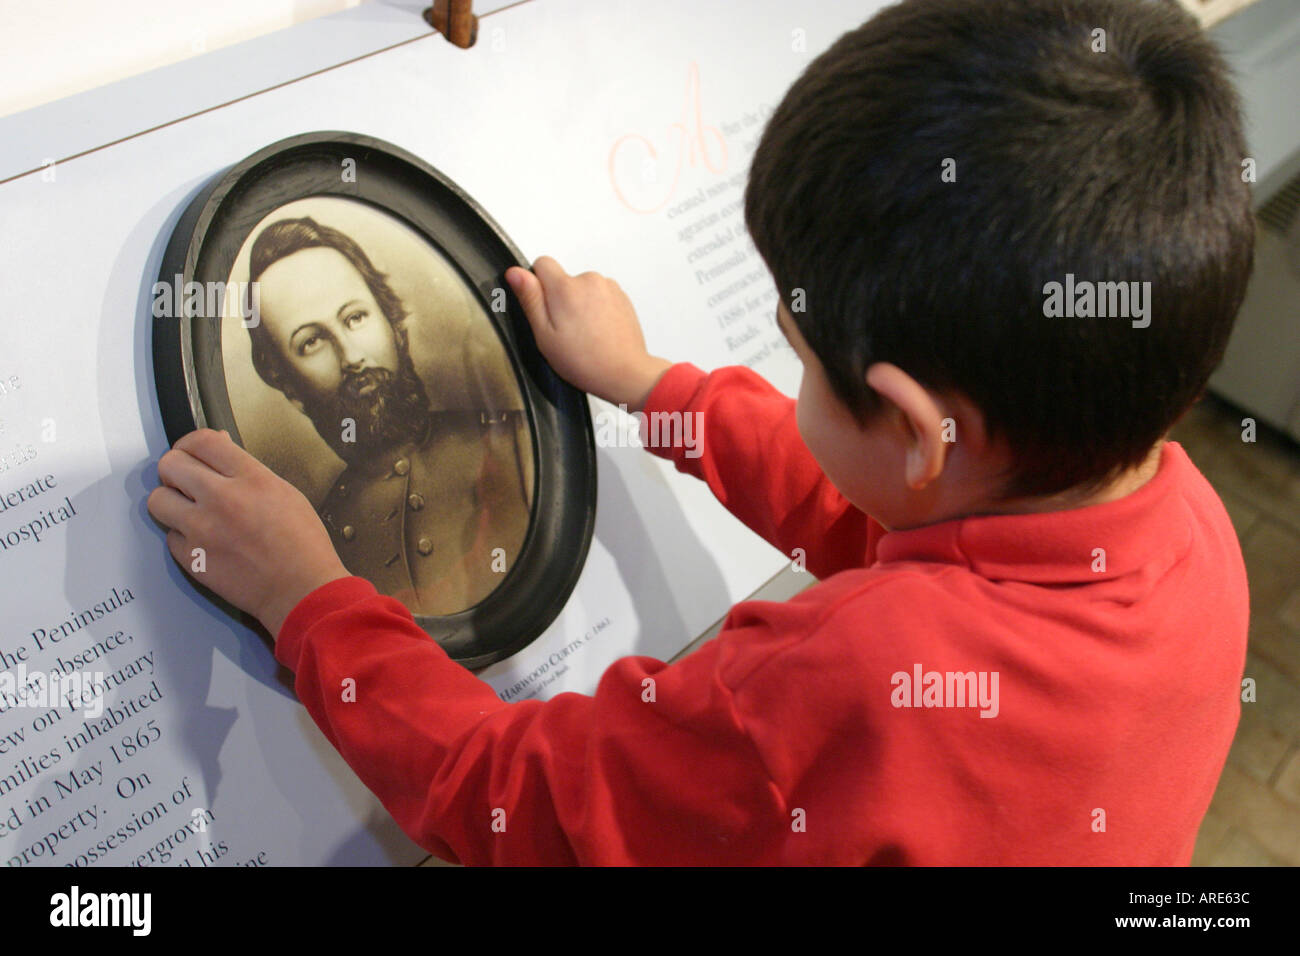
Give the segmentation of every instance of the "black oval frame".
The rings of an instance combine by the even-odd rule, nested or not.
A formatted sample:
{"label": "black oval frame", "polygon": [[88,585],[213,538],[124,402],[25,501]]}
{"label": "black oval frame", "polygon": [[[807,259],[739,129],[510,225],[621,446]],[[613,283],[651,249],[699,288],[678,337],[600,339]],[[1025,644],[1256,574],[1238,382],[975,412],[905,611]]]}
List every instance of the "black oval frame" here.
{"label": "black oval frame", "polygon": [[[508,657],[535,640],[562,610],[581,573],[593,534],[596,502],[596,462],[593,429],[585,393],[562,381],[538,350],[527,317],[503,276],[509,265],[530,266],[496,222],[463,190],[427,162],[391,144],[362,134],[324,131],[293,136],[267,146],[214,177],[182,212],[163,255],[159,281],[171,286],[179,273],[182,282],[228,281],[235,258],[252,229],[275,208],[300,199],[325,195],[368,203],[415,230],[453,263],[491,318],[522,388],[533,444],[535,485],[528,530],[519,556],[495,589],[475,606],[448,616],[413,615],[416,621],[456,661],[473,670]],[[229,399],[221,350],[221,315],[190,318],[176,302],[177,317],[153,318],[153,369],[168,444],[197,428],[225,429],[243,447]],[[507,312],[494,313],[487,299],[504,289]],[[354,182],[343,181],[343,160],[355,160]]]}

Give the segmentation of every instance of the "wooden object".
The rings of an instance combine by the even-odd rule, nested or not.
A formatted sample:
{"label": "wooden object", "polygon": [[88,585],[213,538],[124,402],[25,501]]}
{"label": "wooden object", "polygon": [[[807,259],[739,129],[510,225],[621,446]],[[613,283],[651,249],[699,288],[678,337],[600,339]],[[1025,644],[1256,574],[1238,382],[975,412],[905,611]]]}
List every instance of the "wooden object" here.
{"label": "wooden object", "polygon": [[476,42],[477,34],[477,16],[472,13],[472,0],[435,0],[433,6],[424,11],[423,17],[436,30],[442,33],[448,41],[462,48],[467,48]]}

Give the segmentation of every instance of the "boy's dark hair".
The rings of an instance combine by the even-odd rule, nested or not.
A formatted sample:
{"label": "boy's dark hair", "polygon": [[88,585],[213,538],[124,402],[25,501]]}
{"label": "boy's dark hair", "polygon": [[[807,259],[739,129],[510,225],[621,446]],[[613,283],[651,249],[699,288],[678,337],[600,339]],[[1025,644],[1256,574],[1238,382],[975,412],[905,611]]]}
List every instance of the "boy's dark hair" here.
{"label": "boy's dark hair", "polygon": [[[932,390],[961,392],[981,409],[991,433],[1006,439],[1015,459],[1001,496],[1012,498],[1095,488],[1135,464],[1197,398],[1224,351],[1253,263],[1254,229],[1238,103],[1223,61],[1191,16],[1168,0],[906,0],[846,34],[809,65],[775,110],[757,146],[745,195],[746,226],[800,332],[826,369],[829,384],[863,425],[883,404],[863,378],[873,362],[892,362]],[[1078,280],[1150,282],[1149,327],[1136,328],[1128,318],[1048,318],[1045,285]],[[955,160],[955,183],[942,178],[945,159]]]}

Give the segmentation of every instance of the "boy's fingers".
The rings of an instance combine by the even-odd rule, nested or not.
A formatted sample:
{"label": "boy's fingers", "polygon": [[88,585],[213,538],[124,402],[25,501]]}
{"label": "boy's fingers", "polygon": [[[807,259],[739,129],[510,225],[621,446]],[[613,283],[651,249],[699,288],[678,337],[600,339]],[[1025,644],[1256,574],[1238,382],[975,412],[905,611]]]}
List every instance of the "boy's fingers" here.
{"label": "boy's fingers", "polygon": [[213,490],[215,482],[219,481],[221,477],[215,470],[180,447],[178,442],[175,448],[165,453],[159,460],[157,467],[160,483],[176,490],[191,500],[196,501]]}
{"label": "boy's fingers", "polygon": [[147,510],[154,519],[170,529],[178,529],[182,523],[186,522],[196,504],[177,489],[162,484],[151,492],[146,501]]}
{"label": "boy's fingers", "polygon": [[544,285],[549,285],[556,280],[570,277],[557,260],[552,257],[544,255],[535,260],[533,264],[533,270]]}
{"label": "boy's fingers", "polygon": [[166,539],[167,548],[174,559],[183,569],[188,570],[192,567],[193,550],[183,534],[174,528],[167,532]]}
{"label": "boy's fingers", "polygon": [[247,454],[235,444],[228,434],[204,427],[191,432],[179,438],[172,447],[184,452],[207,465],[213,470],[228,477],[232,477],[238,474]]}
{"label": "boy's fingers", "polygon": [[511,284],[527,316],[534,328],[553,328],[541,282],[536,275],[521,268],[512,267],[511,275],[514,280]]}

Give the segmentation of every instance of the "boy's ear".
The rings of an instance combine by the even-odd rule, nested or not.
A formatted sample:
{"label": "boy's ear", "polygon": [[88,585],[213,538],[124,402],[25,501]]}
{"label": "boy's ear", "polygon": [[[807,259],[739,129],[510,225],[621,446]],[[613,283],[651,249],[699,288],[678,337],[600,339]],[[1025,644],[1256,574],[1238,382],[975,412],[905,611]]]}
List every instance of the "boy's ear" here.
{"label": "boy's ear", "polygon": [[905,478],[909,488],[919,491],[939,476],[944,466],[947,448],[943,438],[945,411],[928,390],[900,368],[889,363],[876,362],[867,369],[866,383],[893,407],[895,419],[903,428],[903,438],[906,443]]}

